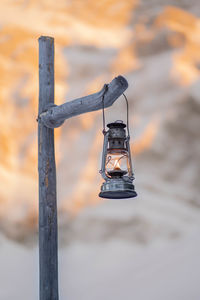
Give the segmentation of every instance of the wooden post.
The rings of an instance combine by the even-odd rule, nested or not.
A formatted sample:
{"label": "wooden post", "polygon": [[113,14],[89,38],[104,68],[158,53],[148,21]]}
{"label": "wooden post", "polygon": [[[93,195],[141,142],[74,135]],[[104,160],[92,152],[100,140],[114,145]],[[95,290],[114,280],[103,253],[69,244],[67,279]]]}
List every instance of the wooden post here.
{"label": "wooden post", "polygon": [[54,38],[43,36],[39,38],[39,102],[38,125],[38,161],[39,183],[39,244],[40,278],[40,300],[58,300],[58,272],[57,219],[56,181],[56,172],[54,148],[54,128],[61,126],[66,119],[88,112],[101,109],[103,104],[102,97],[104,94],[104,108],[111,106],[127,88],[128,84],[125,78],[121,76],[114,78],[110,83],[105,85],[99,92],[65,103],[59,106],[54,105]]}
{"label": "wooden post", "polygon": [[[39,248],[40,282],[40,300],[58,300],[58,271],[57,238],[57,211],[56,188],[56,173],[54,147],[54,129],[47,128],[41,121],[41,117],[38,117],[38,161],[39,183]],[[54,104],[54,39],[50,37],[40,37],[39,40],[39,116],[52,105]]]}

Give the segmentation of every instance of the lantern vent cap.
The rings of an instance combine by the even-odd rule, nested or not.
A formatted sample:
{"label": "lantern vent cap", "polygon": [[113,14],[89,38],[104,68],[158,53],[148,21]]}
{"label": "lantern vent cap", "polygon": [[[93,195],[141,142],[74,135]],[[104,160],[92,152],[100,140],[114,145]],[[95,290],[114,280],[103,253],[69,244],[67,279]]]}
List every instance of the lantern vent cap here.
{"label": "lantern vent cap", "polygon": [[126,123],[125,125],[122,120],[117,120],[117,121],[107,124],[107,126],[109,129],[114,128],[125,128],[126,127]]}

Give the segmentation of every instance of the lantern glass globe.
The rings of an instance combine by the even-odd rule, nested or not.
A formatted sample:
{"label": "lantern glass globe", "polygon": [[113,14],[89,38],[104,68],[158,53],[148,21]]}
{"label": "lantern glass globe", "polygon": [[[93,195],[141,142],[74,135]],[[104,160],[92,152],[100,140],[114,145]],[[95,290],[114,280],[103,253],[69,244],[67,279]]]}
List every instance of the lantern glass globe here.
{"label": "lantern glass globe", "polygon": [[127,150],[117,149],[108,149],[106,159],[106,174],[107,172],[108,176],[115,177],[121,177],[126,174],[128,173],[128,154]]}

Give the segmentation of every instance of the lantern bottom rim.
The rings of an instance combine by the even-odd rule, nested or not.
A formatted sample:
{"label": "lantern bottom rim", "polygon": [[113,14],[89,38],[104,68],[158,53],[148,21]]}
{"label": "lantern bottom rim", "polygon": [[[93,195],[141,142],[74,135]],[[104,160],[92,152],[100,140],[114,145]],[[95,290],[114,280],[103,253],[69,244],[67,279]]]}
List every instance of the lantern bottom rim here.
{"label": "lantern bottom rim", "polygon": [[103,191],[99,193],[99,197],[109,199],[124,199],[133,198],[137,196],[137,193],[134,191]]}

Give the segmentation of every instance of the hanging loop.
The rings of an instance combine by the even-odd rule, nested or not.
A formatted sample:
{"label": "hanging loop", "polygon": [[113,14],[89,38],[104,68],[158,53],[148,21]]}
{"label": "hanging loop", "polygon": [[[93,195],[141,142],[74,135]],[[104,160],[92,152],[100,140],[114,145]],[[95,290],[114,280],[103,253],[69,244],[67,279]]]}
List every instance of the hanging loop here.
{"label": "hanging loop", "polygon": [[[105,94],[108,89],[108,85],[105,85],[105,89],[103,94],[102,97],[102,106],[103,122],[103,129],[102,131],[104,135],[106,134],[105,121],[105,113],[104,100]],[[127,127],[127,138],[129,141],[130,137],[129,122],[129,111],[128,100],[125,94],[124,93],[122,94],[124,97],[126,102],[127,112],[127,123],[126,121],[127,125],[126,123]]]}

